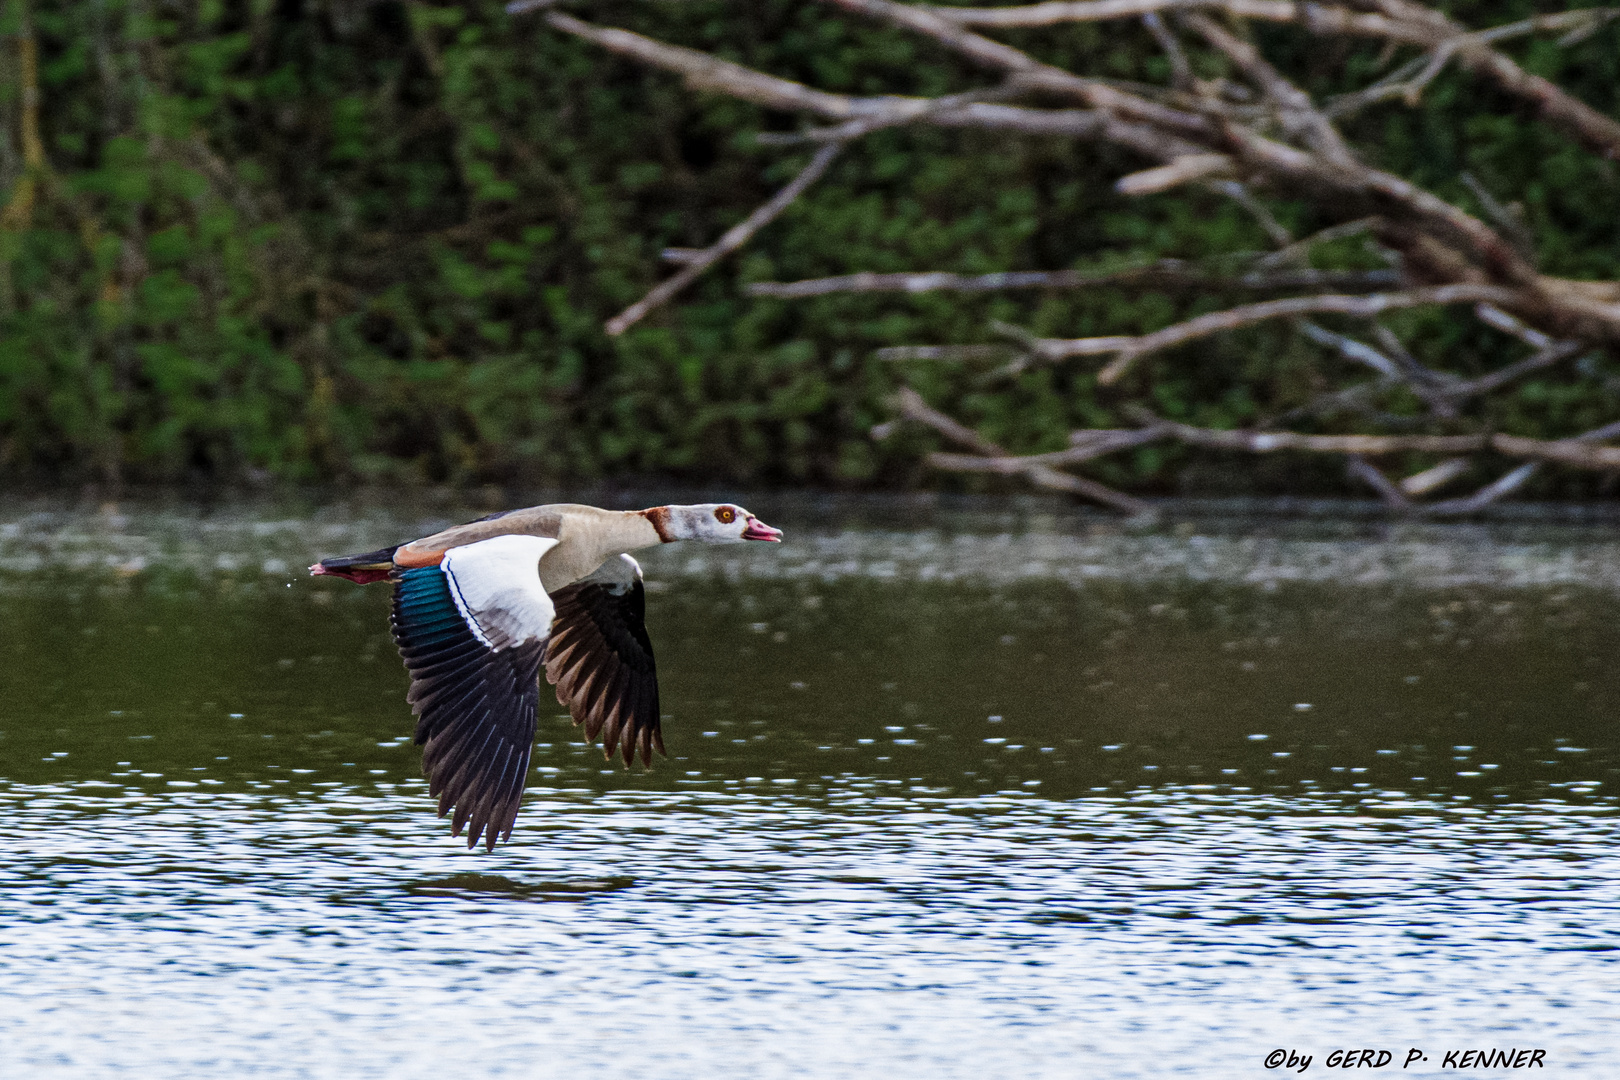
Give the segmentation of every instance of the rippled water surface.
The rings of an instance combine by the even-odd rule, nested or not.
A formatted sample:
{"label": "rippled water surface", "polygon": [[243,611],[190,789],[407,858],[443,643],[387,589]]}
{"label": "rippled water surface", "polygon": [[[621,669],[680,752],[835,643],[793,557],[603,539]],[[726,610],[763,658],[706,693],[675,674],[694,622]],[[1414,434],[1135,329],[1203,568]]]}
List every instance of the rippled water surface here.
{"label": "rippled water surface", "polygon": [[543,715],[528,795],[511,845],[469,853],[432,814],[386,623],[387,590],[299,576],[310,558],[404,539],[483,511],[14,503],[0,521],[0,1076],[1067,1077],[1258,1077],[1275,1047],[1324,1057],[1345,1046],[1427,1052],[1405,1075],[1437,1075],[1446,1050],[1545,1047],[1549,1074],[1612,1076],[1620,1006],[1620,861],[1615,842],[1620,686],[1620,547],[1603,526],[1398,526],[1186,518],[1139,530],[1062,511],[805,502],[754,507],[790,533],[786,545],[649,553],[649,629],[658,649],[670,756],[648,772],[608,767],[555,710]]}

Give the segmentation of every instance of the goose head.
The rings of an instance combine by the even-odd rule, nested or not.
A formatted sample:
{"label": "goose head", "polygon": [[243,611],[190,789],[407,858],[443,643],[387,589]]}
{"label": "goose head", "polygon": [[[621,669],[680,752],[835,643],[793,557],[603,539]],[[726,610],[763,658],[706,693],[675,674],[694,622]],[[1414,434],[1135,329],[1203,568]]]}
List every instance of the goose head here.
{"label": "goose head", "polygon": [[693,540],[712,543],[723,543],[749,540],[780,542],[783,535],[781,531],[765,524],[747,510],[734,504],[715,504],[678,505],[659,508],[665,512],[654,522],[665,540]]}

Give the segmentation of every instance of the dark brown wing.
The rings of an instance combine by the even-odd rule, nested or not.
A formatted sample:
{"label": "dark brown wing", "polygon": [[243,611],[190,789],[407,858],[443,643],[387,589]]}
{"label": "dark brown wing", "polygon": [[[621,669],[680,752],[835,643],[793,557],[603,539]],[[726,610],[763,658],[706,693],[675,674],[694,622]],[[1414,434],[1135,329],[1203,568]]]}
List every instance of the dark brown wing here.
{"label": "dark brown wing", "polygon": [[644,764],[650,764],[652,749],[665,753],[661,735],[657,679],[652,647],[644,626],[645,594],[638,565],[628,556],[617,556],[589,577],[550,594],[556,611],[545,657],[546,678],[555,686],[559,702],[568,708],[576,724],[584,723],[587,739],[594,740],[600,732],[606,756],[611,759],[617,751],[627,765],[638,752]]}
{"label": "dark brown wing", "polygon": [[423,763],[432,794],[439,796],[439,816],[454,808],[453,835],[468,827],[468,847],[475,846],[482,832],[488,850],[500,839],[509,838],[524,790],[535,732],[539,695],[538,676],[546,643],[543,638],[496,650],[479,638],[451,597],[451,583],[438,566],[408,570],[397,578],[390,626],[412,680],[408,700],[419,717],[414,741],[423,746]]}

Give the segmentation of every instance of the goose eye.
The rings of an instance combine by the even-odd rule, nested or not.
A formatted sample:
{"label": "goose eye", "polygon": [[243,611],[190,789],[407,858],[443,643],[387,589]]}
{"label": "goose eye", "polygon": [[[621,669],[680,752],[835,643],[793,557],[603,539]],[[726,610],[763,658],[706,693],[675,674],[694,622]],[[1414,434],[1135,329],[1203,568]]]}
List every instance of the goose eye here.
{"label": "goose eye", "polygon": [[720,508],[715,513],[717,520],[723,524],[731,524],[735,518],[735,511],[730,508]]}

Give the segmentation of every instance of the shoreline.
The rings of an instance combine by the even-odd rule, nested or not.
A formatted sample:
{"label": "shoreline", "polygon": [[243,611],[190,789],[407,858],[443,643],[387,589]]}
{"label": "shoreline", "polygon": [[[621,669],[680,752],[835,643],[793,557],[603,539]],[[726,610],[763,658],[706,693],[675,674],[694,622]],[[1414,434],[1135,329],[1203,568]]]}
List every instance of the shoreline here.
{"label": "shoreline", "polygon": [[[1047,497],[829,495],[812,492],[758,492],[741,498],[764,518],[788,530],[788,543],[765,552],[756,546],[654,549],[640,554],[650,580],[686,579],[935,582],[999,586],[1042,581],[1080,588],[1091,582],[1215,584],[1269,588],[1294,583],[1434,589],[1474,586],[1510,589],[1569,586],[1620,594],[1620,505],[1523,504],[1493,519],[1442,523],[1374,516],[1380,504],[1237,500],[1165,500],[1157,522],[1130,521]],[[365,495],[323,504],[307,498],[189,500],[172,493],[113,501],[40,495],[0,505],[0,575],[70,574],[127,577],[155,571],[301,582],[303,567],[319,556],[394,542],[488,513],[487,492],[446,499],[374,501]],[[665,489],[664,498],[699,500],[733,492]],[[645,505],[650,496],[622,488],[606,505]]]}

